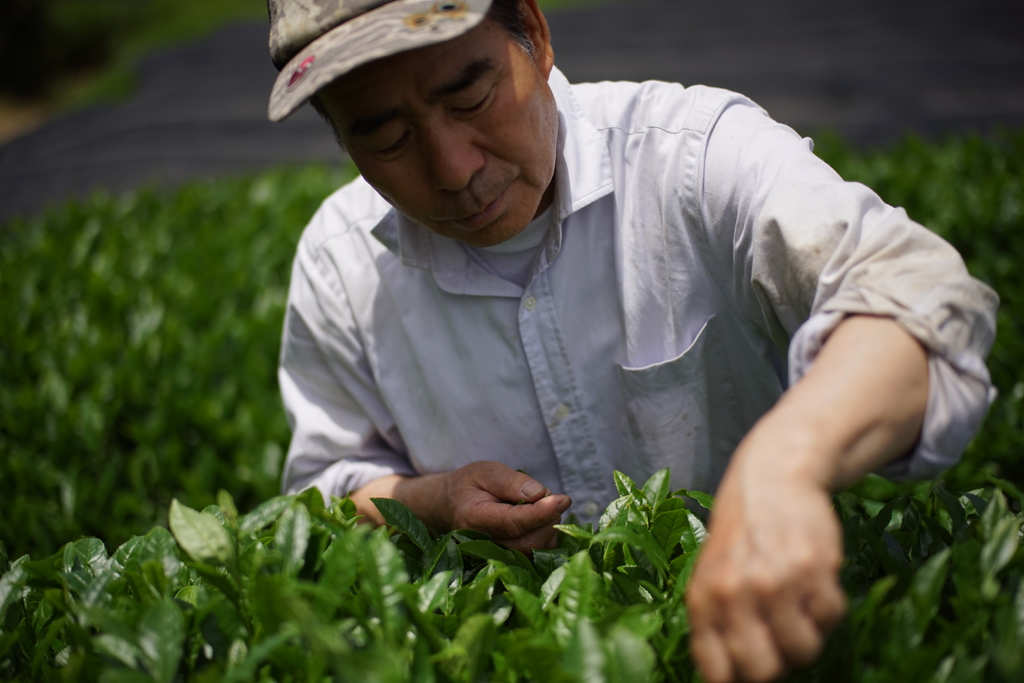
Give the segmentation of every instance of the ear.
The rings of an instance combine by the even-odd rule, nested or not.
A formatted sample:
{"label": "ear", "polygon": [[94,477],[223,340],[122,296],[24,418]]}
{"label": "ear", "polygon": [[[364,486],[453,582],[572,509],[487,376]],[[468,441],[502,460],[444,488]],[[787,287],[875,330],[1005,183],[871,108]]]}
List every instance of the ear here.
{"label": "ear", "polygon": [[546,80],[549,76],[554,65],[554,55],[549,28],[546,18],[540,9],[536,0],[521,0],[521,9],[524,19],[524,26],[527,35],[535,47],[532,56],[538,68]]}

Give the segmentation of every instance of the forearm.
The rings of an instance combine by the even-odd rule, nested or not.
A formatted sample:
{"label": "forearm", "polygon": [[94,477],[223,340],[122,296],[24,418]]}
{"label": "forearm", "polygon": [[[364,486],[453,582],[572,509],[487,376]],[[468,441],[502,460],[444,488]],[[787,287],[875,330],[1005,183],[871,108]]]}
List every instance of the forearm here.
{"label": "forearm", "polygon": [[833,331],[809,370],[741,442],[717,492],[709,532],[687,591],[692,629],[691,642],[694,656],[707,680],[717,683],[741,679],[772,680],[788,667],[806,665],[821,651],[825,635],[845,613],[845,598],[837,577],[842,560],[842,533],[832,513],[830,493],[909,451],[920,435],[928,394],[928,365],[926,350],[889,318],[849,317]]}
{"label": "forearm", "polygon": [[[910,451],[919,437],[928,399],[928,360],[925,348],[890,318],[854,316],[843,321],[830,336],[809,371],[754,428],[737,452],[735,465],[764,464],[779,473],[800,476],[834,491]],[[761,447],[744,448],[747,444]]]}
{"label": "forearm", "polygon": [[447,531],[451,524],[439,514],[435,503],[445,498],[443,475],[427,475],[412,477],[389,475],[372,481],[350,494],[350,498],[356,505],[357,511],[366,521],[375,525],[382,525],[386,522],[370,499],[377,498],[388,498],[397,500],[407,506],[428,526],[438,531]]}

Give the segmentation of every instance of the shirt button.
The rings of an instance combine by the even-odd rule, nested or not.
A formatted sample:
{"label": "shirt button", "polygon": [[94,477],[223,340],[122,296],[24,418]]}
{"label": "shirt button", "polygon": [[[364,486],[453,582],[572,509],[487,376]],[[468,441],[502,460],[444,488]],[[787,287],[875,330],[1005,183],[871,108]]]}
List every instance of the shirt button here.
{"label": "shirt button", "polygon": [[593,501],[587,501],[584,505],[582,510],[584,517],[593,517],[597,515],[599,511],[599,507],[597,503]]}
{"label": "shirt button", "polygon": [[536,300],[531,296],[527,296],[524,300],[523,305],[526,311],[533,311],[536,306]]}
{"label": "shirt button", "polygon": [[560,421],[564,419],[570,415],[570,410],[568,406],[564,404],[561,404],[557,406],[555,413],[555,417]]}

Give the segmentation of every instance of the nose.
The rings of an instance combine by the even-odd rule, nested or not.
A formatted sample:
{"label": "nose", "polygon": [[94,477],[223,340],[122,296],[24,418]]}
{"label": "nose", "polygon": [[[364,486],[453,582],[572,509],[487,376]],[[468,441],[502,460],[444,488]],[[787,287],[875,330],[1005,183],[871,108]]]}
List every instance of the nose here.
{"label": "nose", "polygon": [[428,171],[435,189],[451,191],[462,191],[468,187],[474,175],[483,168],[485,161],[483,151],[471,140],[471,132],[466,127],[455,124],[435,127],[424,135],[424,156]]}

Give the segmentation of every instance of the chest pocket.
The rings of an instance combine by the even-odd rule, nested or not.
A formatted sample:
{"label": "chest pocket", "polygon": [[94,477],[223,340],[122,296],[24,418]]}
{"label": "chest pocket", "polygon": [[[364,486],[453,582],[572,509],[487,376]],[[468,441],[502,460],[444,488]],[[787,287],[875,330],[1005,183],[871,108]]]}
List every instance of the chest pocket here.
{"label": "chest pocket", "polygon": [[730,456],[744,435],[745,427],[737,409],[737,393],[731,375],[718,321],[713,315],[703,325],[692,344],[678,357],[643,368],[618,367],[625,399],[625,417],[623,427],[624,466],[629,474],[640,482],[661,468],[671,467],[673,487],[713,492],[724,471]]}

